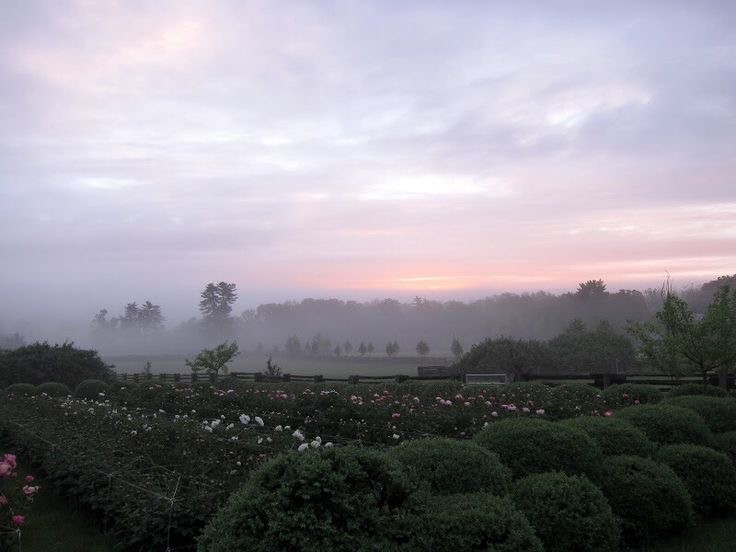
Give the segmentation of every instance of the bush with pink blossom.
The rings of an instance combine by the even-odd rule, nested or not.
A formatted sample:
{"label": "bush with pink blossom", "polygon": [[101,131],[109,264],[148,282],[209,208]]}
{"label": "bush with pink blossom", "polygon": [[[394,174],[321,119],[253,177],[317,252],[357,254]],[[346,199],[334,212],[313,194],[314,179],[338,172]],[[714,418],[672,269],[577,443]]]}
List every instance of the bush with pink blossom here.
{"label": "bush with pink blossom", "polygon": [[17,458],[14,454],[6,453],[0,459],[0,545],[9,546],[19,541],[22,529],[25,524],[30,506],[40,487],[35,483],[32,475],[21,476],[18,472]]}

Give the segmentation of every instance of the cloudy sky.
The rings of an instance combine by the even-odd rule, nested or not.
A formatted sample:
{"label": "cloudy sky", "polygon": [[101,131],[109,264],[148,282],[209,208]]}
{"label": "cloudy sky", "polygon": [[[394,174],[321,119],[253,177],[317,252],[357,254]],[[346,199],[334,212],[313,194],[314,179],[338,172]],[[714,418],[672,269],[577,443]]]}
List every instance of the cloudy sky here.
{"label": "cloudy sky", "polygon": [[0,298],[7,317],[33,303],[59,310],[77,308],[86,315],[103,306],[115,311],[126,300],[149,298],[182,315],[196,312],[197,294],[206,281],[236,281],[245,307],[266,300],[298,299],[306,295],[356,297],[430,295],[467,298],[501,290],[568,289],[583,279],[603,277],[612,288],[657,285],[668,271],[680,285],[736,271],[736,2],[498,2],[366,1],[320,2],[3,0],[0,17]]}

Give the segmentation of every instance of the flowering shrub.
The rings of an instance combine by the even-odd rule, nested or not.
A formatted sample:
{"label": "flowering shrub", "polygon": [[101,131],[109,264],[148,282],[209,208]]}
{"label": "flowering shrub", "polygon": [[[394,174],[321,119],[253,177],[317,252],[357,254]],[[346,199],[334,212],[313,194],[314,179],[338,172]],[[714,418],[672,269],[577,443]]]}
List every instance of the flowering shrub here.
{"label": "flowering shrub", "polygon": [[640,404],[652,404],[660,402],[663,399],[664,395],[658,388],[652,385],[629,383],[611,385],[602,392],[602,396],[608,408],[618,408]]}
{"label": "flowering shrub", "polygon": [[696,395],[687,395],[668,398],[666,404],[690,409],[700,415],[708,426],[713,432],[720,433],[728,431],[736,430],[736,400],[730,398],[721,398],[712,396]]}
{"label": "flowering shrub", "polygon": [[21,531],[26,522],[27,515],[31,504],[40,487],[34,484],[34,479],[33,475],[20,476],[17,470],[17,460],[14,454],[6,453],[0,459],[0,543],[8,547],[19,542]]}
{"label": "flowering shrub", "polygon": [[667,404],[659,404],[655,405],[643,405],[624,408],[616,413],[616,417],[628,421],[643,431],[649,439],[660,445],[667,444],[687,443],[707,445],[712,441],[712,434],[704,421],[698,414],[691,410]]}
{"label": "flowering shrub", "polygon": [[604,459],[600,472],[595,481],[606,497],[614,513],[621,518],[624,541],[631,546],[636,546],[653,540],[658,537],[681,533],[693,523],[694,515],[690,495],[679,477],[668,467],[652,460],[633,456],[612,456]]}
{"label": "flowering shrub", "polygon": [[625,420],[614,417],[583,416],[557,422],[564,425],[582,430],[596,442],[604,455],[635,455],[645,457],[653,455],[657,446],[639,429]]}
{"label": "flowering shrub", "polygon": [[212,520],[199,540],[199,552],[298,550],[305,551],[340,550],[394,550],[407,536],[406,528],[402,531],[402,520],[419,506],[413,497],[414,489],[398,464],[376,451],[348,447],[297,454],[280,455],[256,470],[243,488],[235,492],[227,504]]}
{"label": "flowering shrub", "polygon": [[506,494],[511,477],[510,470],[503,465],[497,455],[471,442],[442,438],[411,440],[399,446],[389,449],[388,455],[399,462],[412,479],[418,484],[427,484],[431,493],[441,495],[477,492],[489,492],[500,495]]}
{"label": "flowering shrub", "polygon": [[553,387],[550,392],[549,403],[547,409],[550,416],[555,419],[559,419],[591,414],[596,415],[604,410],[604,404],[601,393],[599,389],[590,385],[578,383],[569,383]]}
{"label": "flowering shrub", "polygon": [[606,499],[598,488],[585,477],[571,476],[560,473],[542,473],[528,476],[516,482],[513,487],[511,494],[514,505],[525,514],[548,552],[566,552],[573,550],[580,552],[612,552],[618,550],[620,536],[617,521]]}
{"label": "flowering shrub", "polygon": [[75,389],[74,395],[80,399],[96,400],[103,395],[109,390],[109,386],[105,381],[93,379],[88,379],[79,383]]}
{"label": "flowering shrub", "polygon": [[540,552],[544,549],[526,517],[507,499],[488,493],[474,493],[435,497],[431,498],[426,505],[424,514],[416,520],[414,528],[410,531],[411,541],[399,550],[415,552],[431,550],[482,551],[480,550],[511,552]]}
{"label": "flowering shrub", "polygon": [[696,383],[690,383],[692,384],[687,384],[675,386],[669,391],[668,396],[672,397],[690,395],[703,395],[717,397],[728,397],[730,396],[727,390],[721,388],[713,385]]}
{"label": "flowering shrub", "polygon": [[593,440],[583,431],[554,422],[549,422],[537,419],[506,419],[493,424],[476,435],[475,440],[478,444],[498,454],[504,464],[510,468],[516,479],[531,474],[557,470],[572,474],[583,474],[595,472],[602,457],[601,451]]}
{"label": "flowering shrub", "polygon": [[72,394],[71,390],[67,386],[62,383],[54,382],[47,382],[41,384],[36,387],[36,393],[40,394],[44,393],[49,396],[56,397],[66,397]]}
{"label": "flowering shrub", "polygon": [[733,511],[736,507],[736,469],[728,456],[724,453],[702,446],[683,444],[662,447],[657,453],[656,459],[670,467],[680,477],[691,496],[695,510],[706,517]]}

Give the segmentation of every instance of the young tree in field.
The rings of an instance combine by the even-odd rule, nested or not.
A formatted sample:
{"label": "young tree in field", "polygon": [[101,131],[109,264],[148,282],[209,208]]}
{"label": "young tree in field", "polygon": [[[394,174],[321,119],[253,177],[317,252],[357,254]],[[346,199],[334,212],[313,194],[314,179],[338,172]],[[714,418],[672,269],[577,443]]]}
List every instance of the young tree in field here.
{"label": "young tree in field", "polygon": [[302,345],[299,339],[296,335],[293,335],[288,338],[285,344],[285,350],[288,355],[293,356],[297,356],[301,354],[302,350]]}
{"label": "young tree in field", "polygon": [[272,362],[272,358],[273,357],[269,356],[266,364],[266,368],[263,372],[264,375],[268,377],[277,377],[281,375],[281,368],[276,364]]}
{"label": "young tree in field", "polygon": [[336,345],[334,349],[333,350],[333,354],[338,357],[342,355],[342,350],[340,346],[341,345]]}
{"label": "young tree in field", "polygon": [[708,373],[713,371],[724,372],[736,365],[736,291],[725,285],[718,289],[701,317],[696,317],[686,302],[672,291],[668,283],[663,290],[663,305],[661,310],[657,313],[653,322],[633,324],[630,328],[631,333],[640,341],[642,353],[652,366],[670,375],[679,376],[693,371],[700,374],[706,382]]}
{"label": "young tree in field", "polygon": [[358,352],[361,357],[365,356],[366,353],[368,349],[367,348],[364,342],[361,341],[359,346],[358,348]]}
{"label": "young tree in field", "polygon": [[416,351],[421,357],[425,356],[430,352],[430,348],[429,346],[424,340],[420,340],[417,344],[416,347]]}
{"label": "young tree in field", "polygon": [[372,341],[369,341],[366,348],[368,356],[369,355],[371,355],[374,351],[375,349],[373,344]]}
{"label": "young tree in field", "polygon": [[400,349],[397,341],[395,341],[387,344],[385,349],[386,353],[389,357],[393,357],[398,353]]}
{"label": "young tree in field", "polygon": [[463,355],[464,351],[462,345],[457,337],[453,337],[451,348],[451,352],[456,359],[458,359]]}
{"label": "young tree in field", "polygon": [[136,302],[133,302],[126,304],[123,316],[119,318],[121,329],[130,335],[136,332],[140,329],[140,311]]}
{"label": "young tree in field", "polygon": [[147,300],[140,306],[138,313],[138,324],[140,329],[144,336],[148,336],[155,335],[163,329],[164,318],[161,312],[161,307],[158,305],[154,305],[151,301]]}
{"label": "young tree in field", "polygon": [[202,314],[204,324],[209,331],[219,335],[229,330],[232,319],[230,315],[232,311],[232,306],[237,299],[236,284],[232,283],[227,283],[223,281],[217,284],[211,283],[207,284],[205,288],[200,295],[201,299],[199,305],[199,309]]}
{"label": "young tree in field", "polygon": [[223,342],[213,349],[203,349],[192,362],[185,358],[185,364],[194,372],[204,371],[209,374],[218,375],[222,370],[222,373],[227,373],[227,364],[231,362],[239,353],[237,343],[233,343]]}
{"label": "young tree in field", "polygon": [[353,351],[354,350],[353,346],[349,340],[346,340],[343,346],[344,351],[346,355],[350,355]]}

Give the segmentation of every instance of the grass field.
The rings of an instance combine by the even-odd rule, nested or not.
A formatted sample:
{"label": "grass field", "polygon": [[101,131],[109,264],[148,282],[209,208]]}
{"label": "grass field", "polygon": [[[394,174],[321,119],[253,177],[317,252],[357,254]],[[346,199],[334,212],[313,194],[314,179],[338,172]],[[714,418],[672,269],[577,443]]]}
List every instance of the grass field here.
{"label": "grass field", "polygon": [[[385,356],[347,357],[323,357],[307,356],[293,357],[282,355],[275,355],[272,360],[286,373],[298,375],[322,375],[326,377],[346,377],[352,375],[377,376],[392,375],[417,375],[417,366],[428,365],[450,365],[453,359],[438,357],[421,357],[409,356],[390,358]],[[143,371],[146,361],[150,361],[152,373],[182,373],[190,371],[183,356],[110,356],[102,357],[104,361],[115,366],[115,370],[120,373],[134,373]],[[250,354],[237,357],[229,366],[229,371],[258,372],[265,370],[267,356]]]}

